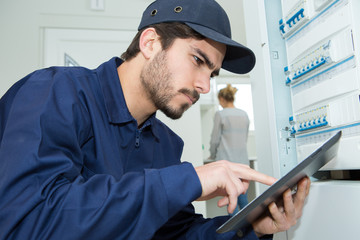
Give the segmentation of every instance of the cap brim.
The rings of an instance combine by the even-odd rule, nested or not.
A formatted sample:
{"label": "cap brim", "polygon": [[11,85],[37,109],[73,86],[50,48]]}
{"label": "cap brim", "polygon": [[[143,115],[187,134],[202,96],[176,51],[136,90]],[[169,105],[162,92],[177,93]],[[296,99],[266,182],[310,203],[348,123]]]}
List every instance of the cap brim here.
{"label": "cap brim", "polygon": [[243,74],[247,73],[251,71],[255,65],[256,60],[255,55],[252,50],[246,47],[241,44],[236,42],[220,33],[206,27],[192,23],[186,22],[184,23],[205,37],[224,44],[227,45],[227,49],[222,66],[224,69],[234,73]]}

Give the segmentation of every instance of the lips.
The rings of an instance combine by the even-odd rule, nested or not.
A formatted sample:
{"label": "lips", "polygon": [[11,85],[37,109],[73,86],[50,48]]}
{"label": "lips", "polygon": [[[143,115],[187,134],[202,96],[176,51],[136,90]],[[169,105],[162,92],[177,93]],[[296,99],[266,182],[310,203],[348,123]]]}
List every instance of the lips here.
{"label": "lips", "polygon": [[178,91],[182,93],[189,99],[189,103],[193,105],[194,104],[197,102],[200,96],[198,92],[194,90],[192,91],[188,89],[181,89]]}
{"label": "lips", "polygon": [[193,104],[197,101],[195,99],[188,95],[184,94],[190,101],[191,104]]}

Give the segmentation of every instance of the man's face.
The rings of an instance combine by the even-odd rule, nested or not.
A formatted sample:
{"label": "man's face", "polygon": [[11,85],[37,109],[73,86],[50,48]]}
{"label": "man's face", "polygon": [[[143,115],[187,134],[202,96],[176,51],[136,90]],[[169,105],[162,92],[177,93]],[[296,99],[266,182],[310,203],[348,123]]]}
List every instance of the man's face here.
{"label": "man's face", "polygon": [[208,39],[204,40],[186,39],[176,39],[171,47],[165,51],[163,50],[159,51],[149,63],[143,69],[140,76],[142,84],[149,98],[153,103],[157,109],[159,109],[167,116],[173,119],[179,119],[186,110],[199,99],[200,94],[209,92],[210,88],[210,78],[218,75],[224,56],[227,46]]}

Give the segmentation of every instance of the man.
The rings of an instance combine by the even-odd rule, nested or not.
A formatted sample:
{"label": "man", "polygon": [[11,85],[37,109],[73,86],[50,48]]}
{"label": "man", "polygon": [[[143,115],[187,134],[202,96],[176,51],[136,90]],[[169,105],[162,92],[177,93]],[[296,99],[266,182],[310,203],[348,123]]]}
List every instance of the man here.
{"label": "man", "polygon": [[[199,99],[199,94],[209,92],[209,78],[218,74],[221,67],[237,73],[245,73],[251,70],[256,62],[251,50],[231,40],[228,18],[222,8],[214,0],[157,0],[146,9],[139,27],[139,32],[122,59],[114,58],[93,70],[77,67],[69,68],[55,67],[34,72],[18,82],[5,94],[0,103],[0,239],[239,239],[237,231],[216,235],[215,229],[227,220],[228,216],[206,219],[194,213],[191,201],[204,200],[217,196],[223,196],[218,206],[227,206],[229,213],[235,209],[238,195],[246,191],[250,179],[270,185],[276,180],[255,171],[244,165],[223,161],[194,168],[190,163],[180,163],[183,141],[154,116],[158,108],[174,120]],[[288,190],[284,195],[284,207],[277,207],[274,202],[268,207],[272,215],[261,219],[251,227],[238,230],[246,240],[288,229],[299,218],[309,187],[309,181],[305,179],[300,182],[295,197]]]}

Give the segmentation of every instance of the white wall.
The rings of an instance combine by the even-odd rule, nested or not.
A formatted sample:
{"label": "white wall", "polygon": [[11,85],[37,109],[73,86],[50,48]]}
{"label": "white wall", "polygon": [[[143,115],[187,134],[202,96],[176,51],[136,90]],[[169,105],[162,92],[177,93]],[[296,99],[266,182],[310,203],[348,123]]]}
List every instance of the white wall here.
{"label": "white wall", "polygon": [[[256,147],[258,163],[258,170],[269,175],[277,177],[280,177],[279,166],[277,137],[273,89],[271,75],[271,71],[267,31],[266,27],[265,10],[263,0],[255,0],[253,1],[243,1],[245,11],[244,13],[246,26],[247,46],[253,50],[257,58],[257,61],[254,69],[250,72],[250,76],[252,87],[254,114],[254,118],[256,133]],[[265,190],[268,187],[261,185],[261,191]]]}
{"label": "white wall", "polygon": [[2,0],[0,3],[0,30],[1,34],[0,43],[0,96],[17,80],[29,72],[39,67],[39,43],[38,18],[36,12],[36,5],[31,4],[31,1],[21,0],[23,1],[8,1]]}
{"label": "white wall", "polygon": [[[142,12],[151,1],[149,0],[138,0],[129,2],[125,0],[105,0],[105,11],[94,11],[90,9],[90,0],[76,0],[78,1],[66,0],[59,1],[53,0],[11,0],[13,1],[0,0],[0,30],[1,34],[0,43],[0,97],[15,82],[29,73],[43,66],[42,53],[43,29],[47,27],[58,28],[102,29],[109,29],[113,30],[126,29],[135,30],[139,23]],[[120,53],[114,53],[114,56],[122,54]]]}

